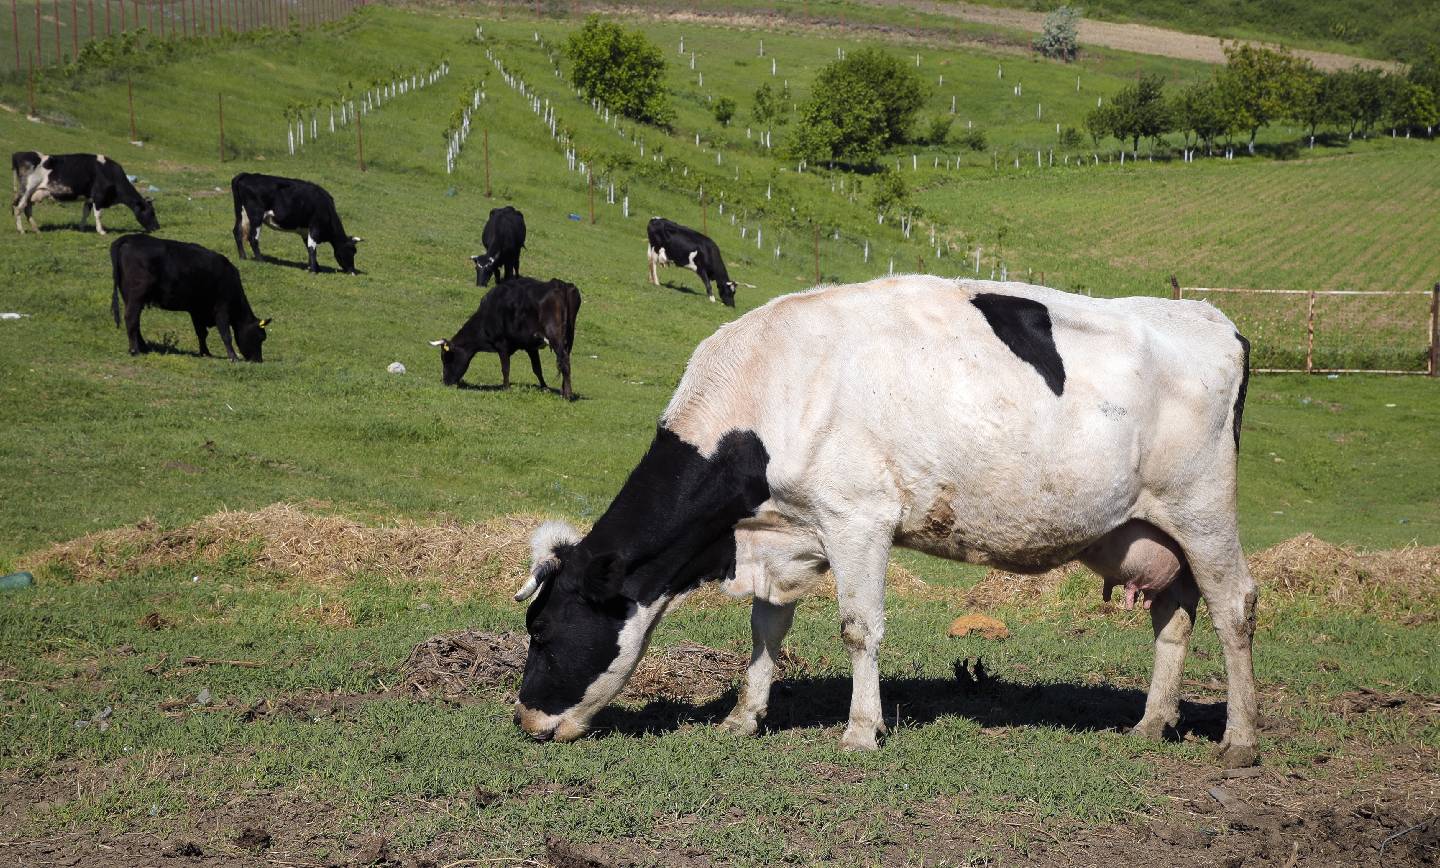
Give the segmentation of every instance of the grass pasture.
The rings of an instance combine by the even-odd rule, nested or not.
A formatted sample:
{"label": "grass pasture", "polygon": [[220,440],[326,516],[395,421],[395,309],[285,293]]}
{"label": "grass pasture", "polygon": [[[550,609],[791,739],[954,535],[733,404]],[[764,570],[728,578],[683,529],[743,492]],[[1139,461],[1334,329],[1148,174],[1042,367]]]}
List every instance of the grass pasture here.
{"label": "grass pasture", "polygon": [[[703,593],[660,625],[643,683],[600,720],[601,735],[562,747],[531,744],[510,724],[514,672],[427,639],[458,634],[512,651],[524,614],[506,595],[525,564],[524,534],[540,514],[596,519],[642,451],[692,348],[722,321],[812,282],[816,233],[823,280],[850,281],[915,267],[971,277],[976,246],[983,267],[1095,294],[1166,293],[1171,272],[1186,285],[1423,290],[1440,277],[1435,244],[1440,158],[1431,142],[1381,139],[1279,159],[1085,166],[1033,167],[1062,123],[1151,64],[1184,78],[1199,67],[1098,52],[1077,69],[965,46],[916,48],[938,84],[924,115],[949,111],[939,74],[960,89],[958,120],[986,128],[994,154],[922,148],[895,154],[924,214],[909,239],[869,210],[867,179],[794,169],[745,137],[751,92],[771,76],[752,29],[636,19],[670,53],[675,132],[607,126],[555,78],[548,56],[574,22],[486,17],[481,43],[468,16],[373,7],[317,34],[272,36],[152,67],[133,78],[142,147],[130,145],[123,79],[41,80],[39,124],[24,118],[24,81],[0,81],[0,140],[10,149],[107,152],[154,192],[163,235],[233,253],[228,178],[242,169],[315,178],[333,192],[349,232],[362,236],[358,276],[305,274],[298,240],[263,234],[265,251],[287,263],[237,262],[256,312],[276,318],[261,366],[197,358],[187,317],[149,310],[144,333],[168,351],[131,359],[109,313],[108,239],[72,229],[79,207],[37,206],[40,235],[0,231],[0,309],[29,315],[0,325],[1,571],[33,569],[35,588],[0,592],[0,863],[190,864],[295,864],[1100,864],[1143,852],[1181,864],[1422,864],[1435,856],[1436,780],[1440,545],[1440,401],[1427,378],[1257,376],[1251,381],[1242,442],[1240,507],[1245,546],[1263,583],[1256,665],[1266,715],[1261,776],[1223,780],[1206,755],[1223,722],[1223,662],[1207,619],[1197,626],[1179,733],[1157,746],[1123,736],[1142,705],[1152,646],[1147,618],[1101,604],[1095,578],[1076,573],[1027,583],[900,552],[882,659],[884,701],[898,721],[876,755],[839,753],[850,679],[831,599],[802,604],[764,735],[740,742],[716,731],[749,648],[748,607]],[[450,335],[479,302],[469,263],[488,209],[507,201],[527,214],[526,274],[564,276],[582,289],[572,405],[534,387],[522,361],[505,393],[493,357],[476,359],[461,390],[443,389],[430,339]],[[444,57],[453,72],[364,118],[366,174],[355,169],[352,128],[286,155],[282,108],[392,69],[424,69]],[[646,284],[642,224],[653,213],[698,225],[704,185],[709,228],[741,281],[737,312],[707,303],[694,276],[673,269]],[[620,193],[589,225],[585,183],[522,97],[499,78],[487,48],[556,107],[561,126]],[[798,27],[762,35],[797,100],[849,35]],[[494,198],[485,198],[479,129],[447,177],[442,130],[469,84],[483,77]],[[946,639],[948,621],[969,610],[1004,619],[1010,640]],[[992,679],[976,689],[957,682],[954,663],[980,655]],[[721,130],[707,108],[719,94],[737,98],[741,115]],[[466,691],[446,699],[437,679],[447,665],[469,672]],[[213,112],[225,93],[226,161],[220,164]],[[110,210],[112,233],[134,228],[130,215]],[[880,43],[909,51],[903,28]],[[699,69],[675,53],[682,34]]]}

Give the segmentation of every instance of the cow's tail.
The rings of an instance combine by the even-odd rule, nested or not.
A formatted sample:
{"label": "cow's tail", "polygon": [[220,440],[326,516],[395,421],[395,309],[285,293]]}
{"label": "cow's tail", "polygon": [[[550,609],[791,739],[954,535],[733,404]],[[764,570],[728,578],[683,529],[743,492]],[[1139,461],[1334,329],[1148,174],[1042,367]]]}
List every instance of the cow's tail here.
{"label": "cow's tail", "polygon": [[239,227],[241,220],[242,201],[240,186],[240,181],[243,173],[232,176],[231,186],[233,207],[234,225]]}
{"label": "cow's tail", "polygon": [[120,325],[120,308],[119,297],[121,280],[120,249],[124,238],[116,240],[111,246],[110,251],[112,266],[112,313],[117,329]]}
{"label": "cow's tail", "polygon": [[1236,330],[1235,337],[1242,347],[1241,361],[1242,367],[1241,376],[1232,411],[1232,424],[1233,436],[1238,458],[1242,421],[1250,371],[1250,342]]}
{"label": "cow's tail", "polygon": [[567,314],[565,338],[565,348],[568,354],[573,347],[576,325],[578,318],[578,313],[582,300],[578,289],[572,286],[570,290],[570,296]]}

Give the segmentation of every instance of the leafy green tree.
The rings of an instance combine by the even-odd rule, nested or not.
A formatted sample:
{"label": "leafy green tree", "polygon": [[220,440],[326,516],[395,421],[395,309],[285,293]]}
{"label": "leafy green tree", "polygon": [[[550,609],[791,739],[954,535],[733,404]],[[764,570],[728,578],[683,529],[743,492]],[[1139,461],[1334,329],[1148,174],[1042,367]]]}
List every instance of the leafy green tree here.
{"label": "leafy green tree", "polygon": [[1082,14],[1081,8],[1063,5],[1050,12],[1044,20],[1041,34],[1032,41],[1032,48],[1046,57],[1068,61],[1073,61],[1078,53],[1078,27]]}
{"label": "leafy green tree", "polygon": [[1420,59],[1411,64],[1407,77],[1411,83],[1428,88],[1433,95],[1440,97],[1440,45],[1432,45]]}
{"label": "leafy green tree", "polygon": [[1101,141],[1110,136],[1115,134],[1115,114],[1111,106],[1102,104],[1088,112],[1083,122],[1086,131],[1091,137],[1093,145],[1098,148]]}
{"label": "leafy green tree", "polygon": [[1058,145],[1062,150],[1071,151],[1077,150],[1083,146],[1083,137],[1079,130],[1072,126],[1065,126],[1058,137]]}
{"label": "leafy green tree", "polygon": [[1131,151],[1137,151],[1140,139],[1145,138],[1157,139],[1173,129],[1170,107],[1164,96],[1164,78],[1156,74],[1144,74],[1136,84],[1124,87],[1110,103],[1110,133],[1123,141],[1130,140],[1132,144]]}
{"label": "leafy green tree", "polygon": [[953,122],[953,116],[942,114],[933,117],[929,123],[924,139],[927,144],[941,146],[947,143]]}
{"label": "leafy green tree", "polygon": [[1390,98],[1386,110],[1386,116],[1393,128],[1398,128],[1433,127],[1440,118],[1437,114],[1436,96],[1429,88],[1406,79],[1396,77],[1392,79]]}
{"label": "leafy green tree", "polygon": [[1171,110],[1175,123],[1175,128],[1185,134],[1188,147],[1192,134],[1195,141],[1206,149],[1207,153],[1212,152],[1217,138],[1232,132],[1218,86],[1214,78],[1194,83],[1180,91],[1171,103]]}
{"label": "leafy green tree", "polygon": [[1328,101],[1333,89],[1327,84],[1327,76],[1305,61],[1301,63],[1296,73],[1291,92],[1287,116],[1305,129],[1312,144],[1319,125],[1329,122],[1334,114]]}
{"label": "leafy green tree", "polygon": [[1286,115],[1293,101],[1293,94],[1303,67],[1300,61],[1291,54],[1246,44],[1232,44],[1225,47],[1227,64],[1219,75],[1219,84],[1224,104],[1230,115],[1230,125],[1235,129],[1249,131],[1248,150],[1253,153],[1259,129]]}
{"label": "leafy green tree", "polygon": [[713,114],[716,120],[723,126],[728,126],[735,114],[737,106],[735,100],[725,95],[714,102],[713,109]]}
{"label": "leafy green tree", "polygon": [[871,165],[885,147],[907,141],[916,114],[926,98],[926,86],[915,72],[901,61],[877,49],[863,49],[827,65],[817,77],[812,97],[802,106],[798,130],[792,143],[792,152],[797,157],[811,160],[832,159],[855,165]]}
{"label": "leafy green tree", "polygon": [[877,175],[871,197],[871,205],[880,213],[888,213],[893,210],[903,208],[909,201],[909,191],[902,175],[891,169],[886,169]]}
{"label": "leafy green tree", "polygon": [[754,103],[752,115],[757,125],[764,127],[775,125],[785,125],[788,121],[788,113],[785,106],[788,101],[788,87],[785,91],[777,92],[768,82],[761,85],[755,92],[753,97]]}
{"label": "leafy green tree", "polygon": [[589,99],[597,99],[623,116],[637,121],[666,126],[675,118],[664,85],[665,62],[661,49],[652,43],[638,30],[627,30],[612,22],[602,20],[598,15],[590,15],[582,28],[571,35],[566,45],[566,53],[573,63],[571,78],[574,85]]}

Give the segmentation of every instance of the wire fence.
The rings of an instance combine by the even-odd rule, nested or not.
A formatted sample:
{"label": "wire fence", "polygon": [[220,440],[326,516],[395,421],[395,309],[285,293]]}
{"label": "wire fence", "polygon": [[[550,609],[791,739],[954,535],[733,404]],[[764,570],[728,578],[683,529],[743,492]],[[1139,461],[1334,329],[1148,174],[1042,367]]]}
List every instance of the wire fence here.
{"label": "wire fence", "polygon": [[1181,286],[1172,275],[1172,297],[1207,300],[1231,318],[1251,343],[1251,370],[1258,372],[1356,373],[1440,375],[1440,282],[1430,290],[1386,291],[1248,289]]}
{"label": "wire fence", "polygon": [[207,37],[230,33],[244,33],[263,28],[281,29],[314,27],[343,17],[354,9],[367,4],[371,0],[10,0],[9,26],[0,25],[6,44],[0,56],[0,64],[12,64],[15,72],[76,62],[88,45],[122,34],[141,31],[160,39]]}

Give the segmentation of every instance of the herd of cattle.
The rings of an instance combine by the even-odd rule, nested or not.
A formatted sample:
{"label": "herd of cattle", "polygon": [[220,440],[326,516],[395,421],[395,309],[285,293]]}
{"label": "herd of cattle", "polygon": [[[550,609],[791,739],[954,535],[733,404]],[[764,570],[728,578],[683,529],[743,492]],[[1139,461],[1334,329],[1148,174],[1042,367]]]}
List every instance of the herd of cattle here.
{"label": "herd of cattle", "polygon": [[[503,387],[509,387],[510,356],[525,350],[541,388],[546,388],[538,352],[546,344],[554,351],[562,378],[561,395],[572,400],[570,360],[581,297],[575,285],[556,279],[541,281],[519,275],[520,253],[527,239],[523,214],[509,205],[491,211],[481,236],[486,253],[472,257],[477,286],[486,287],[493,275],[498,282],[453,337],[429,342],[440,349],[444,385],[459,385],[476,353],[493,352],[500,357]],[[131,355],[149,351],[140,331],[141,310],[150,306],[190,313],[202,356],[208,356],[207,333],[215,327],[230,359],[260,362],[270,318],[259,318],[249,306],[237,268],[224,256],[198,244],[130,234],[111,244],[113,318],[119,327],[122,301]],[[304,241],[308,271],[318,274],[317,247],[328,243],[341,270],[353,274],[359,238],[346,233],[331,194],[309,181],[242,172],[231,180],[234,216],[233,232],[239,259],[247,259],[246,244],[257,261],[265,261],[259,246],[262,227],[297,234]],[[93,211],[96,231],[103,236],[102,211],[118,204],[127,207],[147,233],[160,229],[152,200],[141,195],[118,162],[98,154],[45,155],[31,150],[12,153],[15,194],[12,204],[19,233],[24,234],[26,221],[38,233],[32,206],[46,199],[83,202],[81,226]],[[697,272],[712,302],[716,287],[724,304],[734,306],[735,288],[715,243],[703,234],[658,217],[648,223],[650,278],[658,285],[657,266],[677,263]]]}

